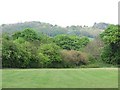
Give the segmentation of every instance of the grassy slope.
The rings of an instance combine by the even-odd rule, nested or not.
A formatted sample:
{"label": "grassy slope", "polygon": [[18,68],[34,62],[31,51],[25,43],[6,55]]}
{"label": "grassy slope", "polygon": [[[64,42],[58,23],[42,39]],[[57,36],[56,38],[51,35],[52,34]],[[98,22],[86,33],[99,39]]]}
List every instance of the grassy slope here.
{"label": "grassy slope", "polygon": [[117,68],[111,69],[113,68],[109,69],[100,68],[96,69],[18,69],[13,69],[9,70],[7,69],[3,70],[3,88],[28,88],[26,87],[31,88],[69,88],[67,87],[72,88],[109,88],[114,87],[114,88],[118,86],[118,70]]}

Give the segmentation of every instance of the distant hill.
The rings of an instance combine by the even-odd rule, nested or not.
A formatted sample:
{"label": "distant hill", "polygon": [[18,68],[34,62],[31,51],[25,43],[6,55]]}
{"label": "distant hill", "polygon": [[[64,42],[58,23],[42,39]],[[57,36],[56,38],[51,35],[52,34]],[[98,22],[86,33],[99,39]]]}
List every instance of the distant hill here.
{"label": "distant hill", "polygon": [[105,30],[103,29],[105,29],[110,25],[107,23],[94,23],[93,27],[96,28]]}
{"label": "distant hill", "polygon": [[82,36],[86,36],[92,38],[96,37],[96,36],[102,32],[103,30],[107,28],[108,24],[104,23],[95,23],[92,27],[84,26],[77,26],[79,25],[75,26],[74,25],[72,26],[62,27],[57,25],[53,25],[48,23],[45,23],[36,21],[32,21],[30,22],[19,23],[13,24],[4,24],[0,26],[0,29],[1,27],[3,33],[7,33],[11,34],[18,31],[24,30],[26,28],[31,28],[40,33],[46,34],[50,36],[55,36],[59,34],[66,34],[73,35]]}

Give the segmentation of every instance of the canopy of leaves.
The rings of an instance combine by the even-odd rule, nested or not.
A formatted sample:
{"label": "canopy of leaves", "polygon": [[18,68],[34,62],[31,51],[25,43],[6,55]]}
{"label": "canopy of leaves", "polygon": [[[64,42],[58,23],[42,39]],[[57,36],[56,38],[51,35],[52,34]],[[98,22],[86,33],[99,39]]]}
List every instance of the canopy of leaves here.
{"label": "canopy of leaves", "polygon": [[83,37],[81,38],[77,36],[67,35],[58,35],[54,37],[54,42],[59,46],[64,49],[71,50],[79,50],[83,47],[86,46],[89,41],[90,40],[86,37]]}
{"label": "canopy of leaves", "polygon": [[17,38],[21,37],[28,41],[39,40],[40,40],[40,37],[34,30],[30,29],[25,29],[24,31],[20,32],[16,32],[16,33],[12,35],[13,39],[19,39]]}
{"label": "canopy of leaves", "polygon": [[116,25],[110,25],[101,35],[102,38],[106,44],[111,44],[112,43],[116,44],[120,43],[120,26]]}
{"label": "canopy of leaves", "polygon": [[49,44],[44,44],[40,46],[39,50],[39,54],[40,58],[44,58],[43,64],[44,63],[50,64],[49,65],[49,67],[56,67],[57,64],[61,63],[62,59],[60,53],[60,47],[53,43]]}
{"label": "canopy of leaves", "polygon": [[31,52],[26,51],[22,46],[22,45],[14,43],[14,42],[6,40],[3,40],[2,51],[2,58],[3,62],[2,60],[3,67],[12,68],[24,68],[28,66],[31,54],[29,53]]}
{"label": "canopy of leaves", "polygon": [[115,64],[120,64],[120,52],[119,54],[120,50],[120,26],[116,25],[110,25],[101,35],[101,37],[105,43],[107,45],[105,45],[103,53],[101,55],[102,59],[108,63]]}

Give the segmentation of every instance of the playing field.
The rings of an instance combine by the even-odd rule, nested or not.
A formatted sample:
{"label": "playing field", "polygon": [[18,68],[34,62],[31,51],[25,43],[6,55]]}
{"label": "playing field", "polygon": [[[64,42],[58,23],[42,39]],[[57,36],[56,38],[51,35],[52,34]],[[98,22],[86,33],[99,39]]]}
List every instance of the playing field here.
{"label": "playing field", "polygon": [[118,86],[118,69],[116,68],[84,68],[80,69],[3,69],[2,75],[3,73],[2,80],[3,80],[2,82],[3,88],[117,88]]}

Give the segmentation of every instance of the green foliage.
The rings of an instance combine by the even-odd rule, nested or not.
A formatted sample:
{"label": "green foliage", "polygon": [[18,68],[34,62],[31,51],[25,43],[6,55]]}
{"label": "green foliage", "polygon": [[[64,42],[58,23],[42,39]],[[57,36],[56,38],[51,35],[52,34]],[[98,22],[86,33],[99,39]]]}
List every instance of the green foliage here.
{"label": "green foliage", "polygon": [[80,38],[76,36],[64,35],[59,35],[55,37],[54,38],[54,42],[59,46],[64,49],[71,50],[79,50],[83,47],[86,46],[89,41],[89,39],[85,37]]}
{"label": "green foliage", "polygon": [[27,66],[29,63],[30,57],[30,53],[26,51],[18,44],[13,43],[12,41],[5,40],[3,41],[2,50],[2,58],[3,62],[2,60],[3,67],[12,68],[23,68],[27,67]]}
{"label": "green foliage", "polygon": [[25,39],[21,37],[19,37],[12,42],[17,43],[21,44],[25,42]]}
{"label": "green foliage", "polygon": [[116,44],[120,44],[120,26],[116,25],[110,25],[101,35],[102,38],[106,44],[111,44],[112,43]]}
{"label": "green foliage", "polygon": [[41,37],[40,43],[42,44],[46,44],[53,43],[53,38],[43,34],[40,34],[40,39]]}
{"label": "green foliage", "polygon": [[39,62],[42,68],[44,67],[48,67],[48,66],[50,63],[51,62],[49,57],[47,56],[49,55],[44,55],[43,53],[39,53],[38,55],[40,62]]}
{"label": "green foliage", "polygon": [[[44,44],[40,46],[39,51],[40,52],[39,55],[42,55],[43,58],[45,58],[46,61],[43,61],[44,62],[48,61],[49,64],[50,64],[49,66],[51,67],[55,67],[55,62],[56,64],[61,62],[63,60],[61,59],[61,55],[60,55],[60,47],[53,43],[50,44]],[[42,53],[42,54],[41,54]],[[45,57],[46,57],[46,58]]]}
{"label": "green foliage", "polygon": [[16,32],[16,33],[12,35],[13,39],[19,39],[17,38],[21,37],[28,41],[39,40],[40,40],[40,38],[36,32],[34,30],[30,29],[25,29],[24,31],[20,32]]}
{"label": "green foliage", "polygon": [[[14,24],[8,24],[10,25],[5,24],[0,26],[2,29],[4,34],[5,33],[9,33],[10,35],[14,33],[15,32],[22,31],[27,28],[31,28],[36,30],[35,31],[45,34],[49,36],[53,37],[60,34],[76,35],[77,36],[84,36],[88,37],[93,38],[99,35],[102,31],[102,30],[98,28],[100,27],[93,27],[95,26],[91,27],[83,26],[78,26],[80,25],[74,26],[75,25],[64,27],[64,28],[60,26],[56,25],[52,25],[48,23],[45,23],[33,21],[33,22],[18,23]],[[98,26],[102,27],[100,26],[105,27],[103,26],[108,27],[105,25],[100,25],[102,24],[98,25]],[[102,29],[104,29],[103,27]]]}
{"label": "green foliage", "polygon": [[7,34],[9,33],[3,33],[2,38],[2,39],[9,40],[11,39],[9,35]]}
{"label": "green foliage", "polygon": [[101,38],[102,38],[106,45],[104,48],[104,51],[103,51],[101,56],[103,61],[104,61],[111,64],[120,64],[120,51],[119,53],[120,49],[120,28],[119,30],[120,26],[116,25],[110,25],[108,29],[107,29],[101,34]]}
{"label": "green foliage", "polygon": [[[54,36],[56,37],[50,37],[46,35],[38,33],[31,29],[26,29],[22,31],[14,33],[13,35],[3,34],[2,41],[3,41],[2,50],[2,57],[3,61],[2,63],[4,68],[46,68],[50,67],[54,68],[59,67],[57,68],[70,67],[78,67],[82,65],[87,65],[89,66],[87,67],[92,67],[88,65],[90,64],[91,64],[99,65],[94,62],[99,58],[95,58],[100,56],[101,49],[103,46],[100,39],[97,39],[89,41],[90,40],[86,37],[79,37],[75,35],[65,35],[65,34]],[[116,64],[116,62],[120,59],[118,49],[115,48],[118,47],[119,47],[118,40],[119,39],[113,39],[116,41],[107,43],[108,49],[106,48],[101,55],[101,56],[103,60],[104,61],[111,64]],[[101,33],[101,38],[102,36],[104,41],[104,35],[106,35],[104,31],[102,35]],[[93,58],[89,58],[90,55]],[[109,59],[109,56],[113,56],[111,57]],[[85,47],[86,51],[84,49]]]}
{"label": "green foliage", "polygon": [[120,58],[120,48],[117,48],[117,50],[113,50],[111,46],[110,45],[106,45],[104,48],[104,49],[101,55],[102,60],[106,62],[107,63],[116,65],[114,64],[120,64],[120,60],[119,62]]}

